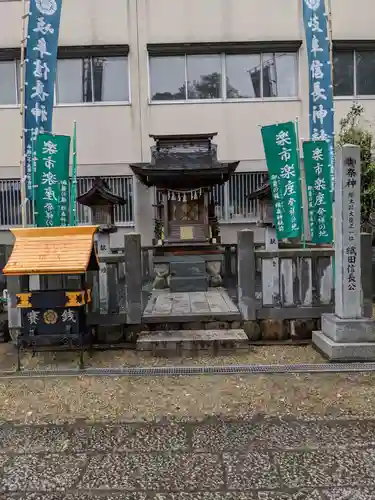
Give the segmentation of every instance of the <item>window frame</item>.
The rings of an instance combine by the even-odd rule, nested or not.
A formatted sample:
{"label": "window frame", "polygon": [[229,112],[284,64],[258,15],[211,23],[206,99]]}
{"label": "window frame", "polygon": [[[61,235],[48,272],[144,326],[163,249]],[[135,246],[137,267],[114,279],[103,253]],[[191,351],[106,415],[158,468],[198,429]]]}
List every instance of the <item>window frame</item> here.
{"label": "window frame", "polygon": [[[57,61],[60,59],[80,59],[89,58],[92,66],[92,58],[99,57],[116,58],[121,57],[126,59],[127,65],[128,100],[124,101],[100,101],[69,103],[57,103],[57,85],[56,78],[54,88],[54,107],[71,107],[94,106],[128,106],[132,105],[132,95],[130,65],[129,50],[129,45],[94,45],[92,46],[59,46]],[[0,61],[5,62],[12,62],[15,67],[15,84],[16,104],[0,104],[0,109],[15,109],[20,107],[20,84],[18,74],[18,67],[20,63],[20,58],[21,52],[19,48],[0,48]]]}
{"label": "window frame", "polygon": [[[131,81],[130,74],[129,55],[109,55],[103,56],[109,58],[118,58],[120,57],[126,59],[127,70],[128,92],[128,100],[122,101],[95,101],[94,98],[95,93],[94,90],[94,82],[93,59],[97,57],[102,57],[99,55],[86,55],[88,56],[76,57],[59,57],[57,60],[56,72],[56,76],[54,88],[54,107],[71,107],[94,106],[117,106],[131,105]],[[58,61],[62,59],[67,60],[67,59],[78,60],[82,61],[85,59],[89,59],[90,63],[91,80],[92,94],[92,102],[70,102],[72,103],[57,102],[57,83]]]}
{"label": "window frame", "polygon": [[[358,94],[357,89],[358,89],[357,72],[357,52],[373,52],[375,55],[375,44],[367,43],[362,47],[360,43],[358,45],[354,44],[349,45],[345,43],[341,42],[336,42],[337,46],[333,48],[334,54],[336,53],[351,52],[352,56],[353,64],[353,72],[352,76],[353,82],[353,95],[335,95],[334,91],[334,100],[352,101],[353,99],[358,100],[375,100],[375,94],[368,94],[366,95]],[[333,89],[335,92],[335,88],[333,84]]]}
{"label": "window frame", "polygon": [[[226,51],[214,52],[210,51],[204,52],[196,52],[172,53],[161,53],[159,54],[148,51],[148,105],[177,104],[217,103],[256,102],[267,102],[300,101],[300,73],[299,69],[300,65],[300,50],[296,49],[295,51],[278,49],[277,46],[268,50],[248,52],[238,52]],[[227,73],[226,56],[235,55],[258,54],[260,54],[261,76],[260,87],[262,97],[227,98]],[[216,55],[220,57],[221,79],[221,98],[196,99],[189,99],[187,96],[187,81],[188,76],[187,69],[187,57],[196,55]],[[185,99],[177,100],[153,100],[152,97],[151,81],[152,79],[150,62],[152,57],[177,57],[183,56],[185,61]],[[277,53],[293,54],[295,57],[295,80],[296,96],[290,97],[283,96],[277,97],[263,97],[263,55],[270,52]]]}

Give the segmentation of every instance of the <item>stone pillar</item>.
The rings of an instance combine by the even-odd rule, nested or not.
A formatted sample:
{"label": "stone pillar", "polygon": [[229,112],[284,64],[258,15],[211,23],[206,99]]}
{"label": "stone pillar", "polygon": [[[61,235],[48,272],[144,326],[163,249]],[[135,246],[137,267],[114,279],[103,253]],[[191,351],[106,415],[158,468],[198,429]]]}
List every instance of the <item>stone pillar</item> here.
{"label": "stone pillar", "polygon": [[[316,347],[326,355],[330,360],[345,361],[375,360],[375,323],[372,319],[363,317],[364,291],[362,282],[361,263],[360,200],[361,179],[360,150],[359,146],[346,145],[338,150],[336,159],[335,222],[334,232],[335,240],[335,313],[322,315],[322,331],[313,333],[313,341]],[[364,290],[367,294],[367,284]]]}
{"label": "stone pillar", "polygon": [[127,324],[141,324],[143,311],[142,298],[142,277],[141,254],[141,238],[140,234],[134,233],[125,234],[124,241],[125,275],[126,299],[126,304]]}
{"label": "stone pillar", "polygon": [[[280,306],[280,294],[279,271],[279,257],[275,257],[271,259],[262,259],[262,296],[263,304],[269,306]],[[275,227],[266,226],[265,231],[265,251],[278,251],[278,241]]]}
{"label": "stone pillar", "polygon": [[9,332],[13,342],[17,342],[16,341],[21,329],[21,309],[17,307],[17,303],[16,294],[22,292],[22,277],[18,276],[7,276],[7,289],[8,293],[7,304],[8,314],[9,328]]}
{"label": "stone pillar", "polygon": [[250,230],[242,230],[237,233],[237,255],[238,277],[238,307],[243,319],[246,321],[256,321],[255,280],[256,262],[255,258],[254,241],[254,233]]}
{"label": "stone pillar", "polygon": [[[99,302],[100,314],[109,314],[109,296],[108,281],[107,264],[104,262],[99,262]],[[110,234],[105,232],[99,232],[95,234],[95,239],[97,243],[97,249],[99,261],[100,261],[100,257],[106,256],[111,254],[110,243]]]}
{"label": "stone pillar", "polygon": [[142,235],[142,244],[145,246],[152,246],[152,240],[154,236],[154,228],[155,210],[153,206],[155,204],[154,195],[154,190],[145,186],[137,179],[135,179],[134,186],[134,198],[135,224],[136,232]]}

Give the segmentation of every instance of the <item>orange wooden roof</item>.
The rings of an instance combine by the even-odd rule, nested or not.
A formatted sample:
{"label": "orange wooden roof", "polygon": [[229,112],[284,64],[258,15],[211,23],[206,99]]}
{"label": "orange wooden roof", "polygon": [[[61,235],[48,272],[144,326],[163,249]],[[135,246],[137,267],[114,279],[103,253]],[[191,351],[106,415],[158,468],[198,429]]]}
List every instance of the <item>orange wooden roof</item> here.
{"label": "orange wooden roof", "polygon": [[94,235],[99,226],[75,226],[73,227],[29,228],[16,228],[10,229],[15,237],[15,243],[10,257],[3,271],[4,275],[74,274],[82,274],[89,270],[98,269],[98,262],[94,247]]}

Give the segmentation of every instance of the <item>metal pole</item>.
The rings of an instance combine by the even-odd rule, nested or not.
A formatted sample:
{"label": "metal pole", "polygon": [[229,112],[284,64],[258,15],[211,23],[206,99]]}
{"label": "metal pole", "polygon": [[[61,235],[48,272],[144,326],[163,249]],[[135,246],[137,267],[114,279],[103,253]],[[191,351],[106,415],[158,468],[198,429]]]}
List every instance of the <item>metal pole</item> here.
{"label": "metal pole", "polygon": [[77,187],[77,138],[76,125],[76,121],[74,121],[73,132],[73,136],[72,169],[72,174],[70,190],[70,225],[74,227],[77,223],[76,216],[76,209]]}
{"label": "metal pole", "polygon": [[300,118],[296,117],[295,124],[296,141],[297,147],[297,159],[299,168],[300,176],[301,201],[301,205],[300,209],[301,213],[301,218],[302,238],[303,248],[306,248],[306,235],[304,217],[303,193],[302,178],[302,173],[300,155],[300,148],[299,125],[299,119]]}
{"label": "metal pole", "polygon": [[27,43],[26,26],[26,22],[28,15],[26,4],[26,0],[22,0],[22,32],[21,45],[20,68],[19,96],[20,100],[21,133],[21,146],[20,169],[20,180],[21,202],[21,219],[23,228],[27,225],[27,216],[26,205],[27,201],[26,196],[26,183],[25,160],[25,46]]}

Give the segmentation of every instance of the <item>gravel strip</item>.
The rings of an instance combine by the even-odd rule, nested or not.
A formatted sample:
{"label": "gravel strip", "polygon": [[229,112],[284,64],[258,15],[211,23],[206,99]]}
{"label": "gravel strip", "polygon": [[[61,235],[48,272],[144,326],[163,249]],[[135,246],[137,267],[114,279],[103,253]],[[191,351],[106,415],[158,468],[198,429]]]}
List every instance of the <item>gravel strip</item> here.
{"label": "gravel strip", "polygon": [[[262,364],[326,363],[326,360],[311,346],[292,346],[275,345],[271,346],[252,346],[247,349],[241,349],[233,353],[214,356],[202,353],[198,356],[168,357],[154,357],[149,354],[129,350],[94,352],[91,358],[85,353],[85,366],[90,367],[152,366],[205,365]],[[38,353],[33,357],[31,353],[27,352],[21,354],[23,368],[28,369],[77,368],[79,354],[62,352],[54,353]],[[16,366],[17,355],[14,347],[10,344],[0,344],[0,370],[14,370]]]}
{"label": "gravel strip", "polygon": [[115,377],[107,378],[89,377],[85,378],[9,380],[0,383],[0,421],[16,421],[24,423],[39,422],[74,422],[81,419],[91,422],[108,421],[158,421],[165,418],[201,420],[211,416],[217,416],[222,418],[245,419],[258,415],[279,416],[289,415],[310,420],[318,418],[372,418],[375,414],[375,373],[362,374],[277,375],[225,376],[208,376],[140,378]]}

